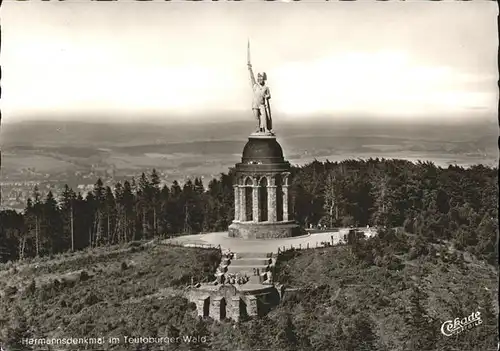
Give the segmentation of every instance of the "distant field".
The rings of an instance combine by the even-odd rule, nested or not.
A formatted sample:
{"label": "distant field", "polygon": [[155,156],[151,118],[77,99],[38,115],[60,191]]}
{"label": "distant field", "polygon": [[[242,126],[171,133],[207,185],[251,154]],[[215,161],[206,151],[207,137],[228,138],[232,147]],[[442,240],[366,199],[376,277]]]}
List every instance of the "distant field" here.
{"label": "distant field", "polygon": [[[105,169],[113,168],[119,173],[135,172],[155,168],[177,177],[217,174],[224,172],[241,160],[241,156],[232,150],[228,150],[225,154],[221,153],[208,155],[202,152],[196,154],[193,149],[193,153],[174,153],[170,154],[158,152],[141,153],[135,152],[131,154],[119,153],[113,151],[101,152],[95,157],[70,157],[52,152],[46,155],[32,154],[26,151],[19,153],[3,153],[2,164],[2,171],[4,175],[15,176],[20,169],[32,168],[39,173],[48,173],[53,175],[58,173],[89,169],[94,163]],[[285,157],[293,164],[301,165],[316,159],[320,160],[341,161],[346,159],[393,158],[407,159],[414,162],[419,161],[431,161],[440,166],[445,167],[452,164],[467,166],[478,164],[497,166],[497,160],[493,154],[483,155],[476,153],[469,154],[446,151],[442,152],[422,150],[403,151],[400,145],[370,145],[366,147],[347,149],[301,149],[297,147],[290,149],[284,148]]]}
{"label": "distant field", "polygon": [[[79,170],[89,170],[93,164],[103,169],[114,168],[119,175],[155,168],[166,172],[170,177],[205,176],[227,172],[227,168],[240,161],[241,153],[247,139],[248,123],[207,124],[198,127],[183,125],[177,127],[148,125],[104,125],[67,122],[62,125],[48,122],[40,124],[24,123],[4,126],[2,134],[3,151],[2,174],[16,179],[20,168],[35,168],[36,172],[54,174]],[[283,148],[285,156],[292,164],[303,164],[316,159],[320,160],[341,161],[346,159],[389,158],[430,161],[444,167],[453,164],[467,166],[475,164],[497,165],[498,155],[496,142],[497,134],[488,123],[473,125],[422,126],[374,125],[337,126],[333,125],[284,125],[277,131],[278,139]]]}
{"label": "distant field", "polygon": [[405,159],[412,162],[423,161],[421,162],[429,161],[441,167],[447,167],[450,165],[456,165],[464,167],[469,167],[473,165],[481,164],[493,167],[498,166],[498,161],[492,156],[479,157],[474,155],[464,155],[447,153],[415,152],[406,152],[382,151],[375,153],[345,153],[327,154],[323,153],[319,154],[312,153],[312,154],[299,157],[295,155],[288,160],[293,164],[301,164],[313,161],[314,159],[323,160],[327,159],[332,162],[340,162],[346,159],[363,159],[374,158],[397,159]]}
{"label": "distant field", "polygon": [[8,174],[17,173],[20,169],[27,168],[34,168],[37,172],[46,173],[63,172],[65,171],[76,170],[76,165],[68,161],[61,160],[51,156],[31,154],[27,152],[13,154],[2,152],[2,170],[4,174]]}

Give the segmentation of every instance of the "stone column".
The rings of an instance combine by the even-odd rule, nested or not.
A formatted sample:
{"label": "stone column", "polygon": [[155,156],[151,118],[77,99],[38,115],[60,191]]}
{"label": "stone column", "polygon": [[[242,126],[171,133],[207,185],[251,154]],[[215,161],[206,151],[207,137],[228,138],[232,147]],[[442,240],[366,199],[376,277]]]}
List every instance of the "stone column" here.
{"label": "stone column", "polygon": [[220,313],[221,301],[223,298],[224,297],[216,296],[218,297],[211,298],[210,309],[210,317],[217,321],[220,321],[221,316]]}
{"label": "stone column", "polygon": [[249,317],[256,316],[258,315],[258,307],[257,305],[258,301],[256,297],[252,295],[248,295],[247,299],[247,313]]}
{"label": "stone column", "polygon": [[246,187],[244,186],[240,186],[239,188],[240,208],[240,213],[239,220],[243,222],[246,221]]}
{"label": "stone column", "polygon": [[276,222],[277,218],[277,214],[276,187],[274,178],[271,178],[271,184],[267,186],[268,196],[268,221],[272,222]]}
{"label": "stone column", "polygon": [[197,310],[197,315],[201,317],[204,317],[205,302],[207,298],[208,297],[200,297],[195,300],[195,302]]}
{"label": "stone column", "polygon": [[288,221],[289,217],[288,210],[288,203],[289,199],[288,194],[288,185],[282,185],[283,198],[282,202],[283,206],[283,221]]}
{"label": "stone column", "polygon": [[235,207],[234,220],[239,222],[240,218],[241,211],[240,206],[240,189],[238,185],[234,185],[234,195]]}
{"label": "stone column", "polygon": [[238,322],[240,318],[240,297],[238,296],[233,296],[231,299],[230,312],[228,313],[228,317],[232,319],[236,322]]}
{"label": "stone column", "polygon": [[260,222],[261,218],[260,213],[260,200],[259,187],[258,185],[254,185],[252,190],[253,200],[252,207],[253,205],[252,211],[253,209],[253,222]]}

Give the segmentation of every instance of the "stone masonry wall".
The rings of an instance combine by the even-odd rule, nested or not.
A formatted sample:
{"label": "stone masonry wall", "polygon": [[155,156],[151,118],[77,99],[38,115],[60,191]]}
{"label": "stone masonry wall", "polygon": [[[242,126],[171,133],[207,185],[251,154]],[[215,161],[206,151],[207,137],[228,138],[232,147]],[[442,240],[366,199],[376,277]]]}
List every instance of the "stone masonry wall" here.
{"label": "stone masonry wall", "polygon": [[229,237],[236,237],[248,239],[271,239],[291,237],[301,235],[301,231],[298,225],[294,223],[276,223],[269,224],[239,223],[234,223],[229,226]]}

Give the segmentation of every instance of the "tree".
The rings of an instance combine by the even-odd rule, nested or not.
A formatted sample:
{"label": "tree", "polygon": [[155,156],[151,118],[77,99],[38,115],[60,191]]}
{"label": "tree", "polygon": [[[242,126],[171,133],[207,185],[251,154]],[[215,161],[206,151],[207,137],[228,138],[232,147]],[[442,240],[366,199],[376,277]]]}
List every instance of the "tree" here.
{"label": "tree", "polygon": [[150,179],[151,179],[151,205],[153,213],[153,235],[157,236],[158,232],[158,212],[160,205],[160,181],[159,176],[155,169],[153,169]]}
{"label": "tree", "polygon": [[[439,326],[440,323],[428,314],[424,306],[428,298],[425,292],[415,284],[412,288],[408,302],[409,312],[406,316],[406,325],[410,328],[407,332],[408,336],[404,343],[407,350],[432,350],[437,341]],[[414,332],[418,330],[418,334]]]}
{"label": "tree", "polygon": [[138,183],[137,198],[137,213],[140,214],[140,223],[141,232],[143,237],[149,237],[150,232],[149,228],[150,228],[148,217],[151,208],[151,204],[153,197],[152,185],[149,179],[144,172],[142,173]]}
{"label": "tree", "polygon": [[49,191],[43,204],[42,211],[41,232],[43,236],[43,248],[45,253],[54,254],[64,251],[68,247],[65,243],[63,235],[63,224],[61,219],[60,210],[54,197],[52,191]]}
{"label": "tree", "polygon": [[161,190],[159,196],[159,204],[160,202],[159,209],[160,207],[159,225],[162,233],[167,233],[171,232],[170,215],[168,211],[169,208],[170,190],[168,186],[164,185]]}
{"label": "tree", "polygon": [[182,189],[178,183],[178,182],[174,180],[170,188],[170,193],[169,200],[167,206],[167,211],[169,215],[170,219],[171,231],[173,233],[181,233],[184,226],[185,215],[185,211],[181,202]]}
{"label": "tree", "polygon": [[116,239],[119,244],[125,242],[124,237],[125,239],[125,229],[126,225],[125,216],[125,211],[123,203],[124,189],[121,183],[117,182],[114,188],[114,193],[116,205],[116,223],[114,233],[113,235]]}
{"label": "tree", "polygon": [[476,231],[477,239],[477,244],[475,248],[476,253],[481,257],[487,260],[489,263],[494,264],[497,258],[498,249],[497,246],[498,224],[498,219],[494,218],[487,212],[483,217]]}
{"label": "tree", "polygon": [[292,313],[286,312],[283,314],[279,315],[277,322],[277,329],[274,334],[276,339],[274,346],[276,350],[297,350],[298,338],[292,317]]}
{"label": "tree", "polygon": [[62,217],[64,229],[64,236],[69,238],[70,243],[71,251],[75,251],[75,232],[74,227],[75,211],[75,207],[76,195],[74,191],[66,184],[65,184],[63,192],[61,196],[61,207]]}
{"label": "tree", "polygon": [[5,344],[9,350],[17,351],[32,350],[31,346],[21,342],[32,337],[32,334],[30,330],[23,310],[16,305],[11,314],[11,317],[13,321],[7,331],[5,340]]}
{"label": "tree", "polygon": [[378,337],[374,330],[374,324],[371,318],[367,313],[363,312],[356,314],[351,318],[349,327],[348,332],[346,350],[359,351],[376,351],[378,348]]}
{"label": "tree", "polygon": [[95,212],[93,233],[95,233],[94,237],[95,239],[91,241],[91,247],[102,244],[103,231],[104,223],[105,201],[105,189],[102,180],[99,178],[94,186],[93,193],[94,204],[93,209]]}
{"label": "tree", "polygon": [[106,217],[106,242],[108,245],[117,242],[117,239],[114,234],[116,233],[115,229],[117,212],[115,198],[113,192],[108,185],[105,190],[104,212]]}
{"label": "tree", "polygon": [[35,256],[38,251],[37,247],[38,243],[38,220],[37,215],[35,212],[33,201],[28,197],[26,207],[23,214],[24,219],[23,234],[19,239],[19,247],[18,251],[19,257],[22,261],[25,257],[28,238],[35,238],[35,246],[34,248],[35,252]]}
{"label": "tree", "polygon": [[14,261],[15,259],[24,259],[24,248],[26,244],[26,232],[24,228],[23,215],[14,211],[0,211],[0,262]]}
{"label": "tree", "polygon": [[85,248],[88,244],[88,232],[90,225],[92,221],[88,219],[87,206],[86,202],[81,193],[79,192],[76,196],[73,207],[75,216],[74,217],[74,238],[75,250],[79,250]]}
{"label": "tree", "polygon": [[86,223],[88,223],[88,226],[86,228],[88,232],[88,238],[85,246],[91,247],[91,248],[95,246],[94,234],[98,215],[97,214],[98,202],[94,196],[93,192],[87,192],[84,202],[84,210]]}
{"label": "tree", "polygon": [[300,169],[292,169],[292,177],[294,181],[291,186],[290,193],[294,215],[299,222],[307,227],[311,224],[317,224],[324,215],[324,200],[325,168],[324,164],[316,160]]}
{"label": "tree", "polygon": [[390,215],[393,210],[393,201],[390,186],[390,178],[388,174],[377,174],[372,178],[373,184],[373,193],[372,195],[375,200],[373,212],[371,222],[376,225],[385,226],[391,226],[390,219]]}
{"label": "tree", "polygon": [[131,185],[129,181],[125,181],[123,185],[118,182],[115,186],[114,192],[115,198],[115,208],[116,222],[114,230],[116,234],[114,235],[118,243],[128,242],[132,238],[131,231],[134,230],[135,216],[135,210],[134,206],[135,200]]}
{"label": "tree", "polygon": [[339,219],[342,214],[343,216],[343,208],[340,208],[344,202],[342,191],[344,185],[342,172],[343,168],[341,168],[329,171],[326,177],[325,188],[325,201],[324,205],[326,214],[324,218],[329,225],[330,228],[332,228],[339,225]]}
{"label": "tree", "polygon": [[182,192],[181,203],[183,207],[183,215],[184,221],[183,232],[191,234],[193,229],[193,222],[191,217],[195,204],[193,184],[190,179],[183,185]]}
{"label": "tree", "polygon": [[39,257],[40,249],[40,232],[41,210],[42,206],[41,201],[41,196],[37,185],[35,185],[33,192],[33,201],[32,205],[31,210],[34,220],[35,252],[35,256]]}
{"label": "tree", "polygon": [[198,233],[202,230],[204,213],[203,194],[203,185],[200,179],[196,178],[194,184],[190,179],[185,183],[182,190],[181,203],[183,207],[184,226],[183,231],[186,233]]}
{"label": "tree", "polygon": [[133,239],[135,240],[135,229],[133,225],[135,222],[135,218],[136,214],[134,211],[134,207],[135,197],[131,183],[125,180],[124,185],[122,203],[124,209],[125,219],[125,241]]}

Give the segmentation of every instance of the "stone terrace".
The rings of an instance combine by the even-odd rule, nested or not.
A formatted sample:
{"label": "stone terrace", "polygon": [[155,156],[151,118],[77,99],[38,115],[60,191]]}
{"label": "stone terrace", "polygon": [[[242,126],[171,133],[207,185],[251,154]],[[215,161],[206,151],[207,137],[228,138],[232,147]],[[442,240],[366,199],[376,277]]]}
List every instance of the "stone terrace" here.
{"label": "stone terrace", "polygon": [[241,253],[250,252],[262,254],[263,253],[270,253],[277,254],[279,249],[292,247],[297,248],[313,248],[321,246],[321,242],[328,242],[334,245],[342,242],[345,235],[349,233],[349,228],[344,228],[334,232],[324,232],[287,238],[271,239],[245,239],[229,237],[228,232],[222,232],[194,235],[188,235],[166,240],[163,242],[167,243],[185,245],[211,245],[216,247],[220,245],[222,250],[229,250],[235,253]]}

